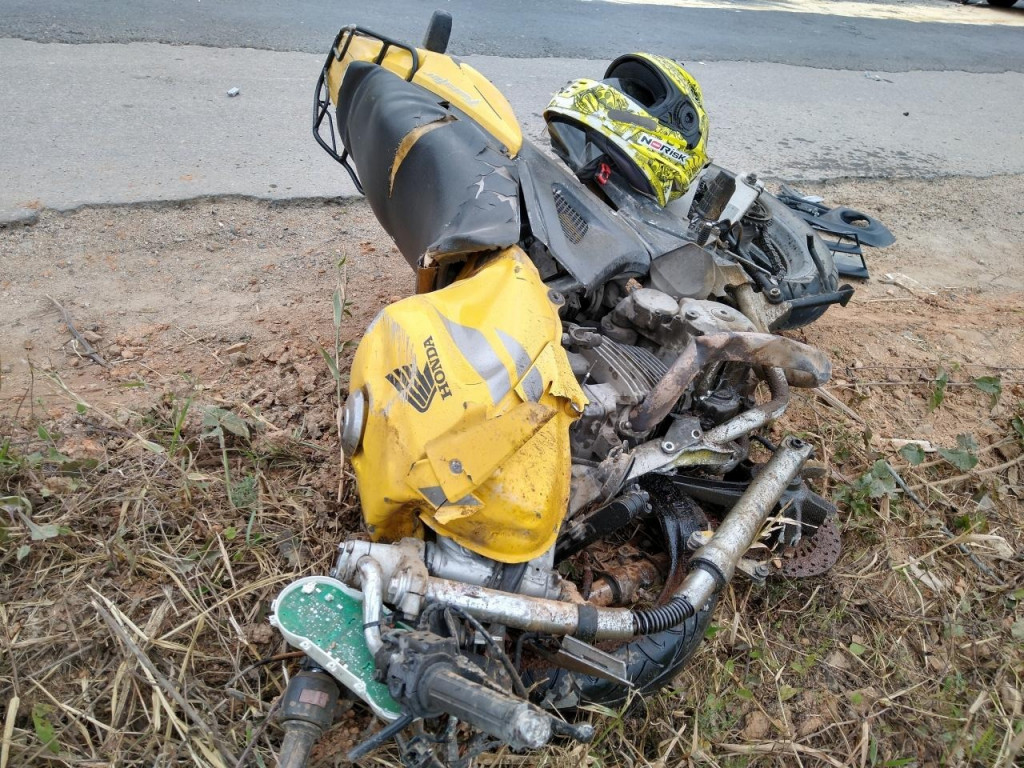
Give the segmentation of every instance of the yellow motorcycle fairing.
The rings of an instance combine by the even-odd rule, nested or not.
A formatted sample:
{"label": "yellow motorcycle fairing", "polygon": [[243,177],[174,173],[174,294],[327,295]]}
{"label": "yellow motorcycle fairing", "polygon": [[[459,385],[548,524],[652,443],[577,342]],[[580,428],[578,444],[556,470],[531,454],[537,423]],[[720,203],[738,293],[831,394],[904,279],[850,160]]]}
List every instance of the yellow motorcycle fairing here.
{"label": "yellow motorcycle fairing", "polygon": [[[419,64],[410,81],[435,94],[466,114],[502,144],[510,157],[515,157],[522,144],[522,132],[512,109],[502,93],[479,72],[467,64],[455,61],[448,55],[415,48]],[[329,95],[335,105],[346,70],[352,61],[376,62],[385,42],[361,33],[353,28],[347,28],[340,34],[327,69],[326,81]],[[413,67],[413,57],[407,49],[392,44],[379,64],[407,80]]]}
{"label": "yellow motorcycle fairing", "polygon": [[383,309],[362,338],[351,368],[350,392],[361,390],[366,403],[365,426],[360,444],[351,458],[356,474],[364,518],[374,541],[423,535],[423,524],[474,552],[505,563],[527,562],[548,550],[554,542],[568,506],[570,473],[569,428],[587,402],[561,345],[562,328],[557,311],[534,265],[522,250],[515,246],[465,269],[463,277],[441,290],[406,298]]}

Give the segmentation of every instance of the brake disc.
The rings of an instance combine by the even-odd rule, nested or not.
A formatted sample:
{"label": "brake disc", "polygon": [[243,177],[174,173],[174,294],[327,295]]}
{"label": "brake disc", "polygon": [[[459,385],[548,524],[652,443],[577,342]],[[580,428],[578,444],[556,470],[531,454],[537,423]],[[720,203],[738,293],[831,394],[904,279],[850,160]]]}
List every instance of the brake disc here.
{"label": "brake disc", "polygon": [[838,560],[841,553],[841,541],[839,529],[834,518],[829,518],[820,525],[813,536],[803,536],[796,546],[787,549],[782,553],[781,564],[778,574],[792,578],[806,578],[821,575],[831,569]]}

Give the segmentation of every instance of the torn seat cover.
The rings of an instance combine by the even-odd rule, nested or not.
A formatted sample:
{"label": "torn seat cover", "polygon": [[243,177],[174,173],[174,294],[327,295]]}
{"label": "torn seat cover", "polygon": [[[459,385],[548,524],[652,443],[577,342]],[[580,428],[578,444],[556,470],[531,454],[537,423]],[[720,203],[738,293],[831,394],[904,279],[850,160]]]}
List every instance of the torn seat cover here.
{"label": "torn seat cover", "polygon": [[347,68],[339,91],[337,113],[339,134],[352,157],[367,198],[376,216],[414,269],[454,257],[507,247],[519,241],[520,231],[519,184],[517,169],[503,145],[475,122],[423,87],[406,81],[389,70],[373,63],[354,61]]}
{"label": "torn seat cover", "polygon": [[406,298],[383,309],[360,341],[352,366],[350,392],[361,392],[367,407],[361,440],[351,458],[356,473],[364,517],[374,539],[387,541],[423,534],[423,524],[479,554],[507,563],[525,562],[543,553],[553,544],[567,508],[570,473],[569,428],[586,403],[560,342],[562,330],[556,308],[530,259],[517,246],[465,267],[463,277],[441,290]]}

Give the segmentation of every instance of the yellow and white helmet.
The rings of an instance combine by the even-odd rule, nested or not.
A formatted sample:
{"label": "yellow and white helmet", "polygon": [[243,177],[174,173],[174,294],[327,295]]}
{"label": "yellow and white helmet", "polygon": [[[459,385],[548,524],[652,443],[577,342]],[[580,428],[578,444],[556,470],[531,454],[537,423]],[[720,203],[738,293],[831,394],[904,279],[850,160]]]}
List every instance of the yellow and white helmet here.
{"label": "yellow and white helmet", "polygon": [[619,172],[637,190],[653,198],[662,206],[685,193],[690,184],[709,161],[705,151],[708,133],[708,121],[699,84],[684,68],[671,59],[646,53],[634,53],[619,57],[609,66],[602,81],[582,79],[571,82],[553,97],[544,113],[554,150],[574,171],[581,180],[602,179],[602,167],[607,165]]}

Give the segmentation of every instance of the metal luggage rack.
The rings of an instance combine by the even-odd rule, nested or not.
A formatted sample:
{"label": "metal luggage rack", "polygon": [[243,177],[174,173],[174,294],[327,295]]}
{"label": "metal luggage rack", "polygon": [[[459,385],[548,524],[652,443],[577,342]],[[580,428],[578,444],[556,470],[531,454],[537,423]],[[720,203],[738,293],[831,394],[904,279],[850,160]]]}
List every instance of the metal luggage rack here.
{"label": "metal luggage rack", "polygon": [[[331,111],[330,95],[327,90],[327,76],[330,65],[335,61],[343,59],[346,54],[354,36],[358,35],[380,41],[383,46],[374,61],[378,66],[383,62],[391,47],[395,47],[407,51],[411,55],[412,65],[406,80],[410,82],[420,68],[420,59],[417,51],[414,47],[356,25],[351,25],[342,28],[334,40],[318,78],[314,94],[313,133],[318,144],[333,158],[345,168],[359,193],[363,194],[363,188],[355,170],[351,165],[349,151],[343,145],[338,152],[338,136]],[[322,134],[321,127],[326,119],[329,132],[329,143]],[[344,38],[344,43],[339,51],[339,46]]]}

